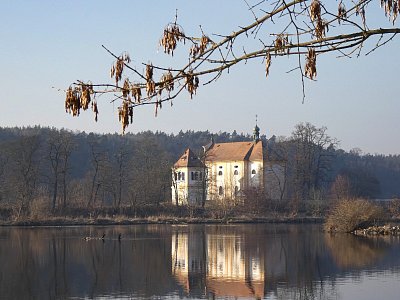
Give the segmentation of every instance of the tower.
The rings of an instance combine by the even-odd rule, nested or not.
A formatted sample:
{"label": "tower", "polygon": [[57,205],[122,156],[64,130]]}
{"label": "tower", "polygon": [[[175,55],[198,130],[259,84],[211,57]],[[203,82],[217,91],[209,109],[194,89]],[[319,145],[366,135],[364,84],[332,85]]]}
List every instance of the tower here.
{"label": "tower", "polygon": [[172,200],[175,205],[197,205],[201,204],[203,195],[204,169],[204,165],[201,161],[189,147],[174,165],[172,172]]}
{"label": "tower", "polygon": [[256,117],[256,124],[253,130],[253,140],[256,144],[260,139],[260,134],[259,136],[260,129],[257,125],[257,114]]}

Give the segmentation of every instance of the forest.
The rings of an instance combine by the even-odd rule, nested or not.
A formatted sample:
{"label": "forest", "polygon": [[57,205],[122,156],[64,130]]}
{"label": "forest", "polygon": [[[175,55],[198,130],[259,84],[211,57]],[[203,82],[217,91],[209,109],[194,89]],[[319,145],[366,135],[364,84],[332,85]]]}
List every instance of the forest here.
{"label": "forest", "polygon": [[[160,214],[176,214],[182,212],[171,204],[171,167],[188,146],[200,155],[201,149],[213,138],[217,142],[226,142],[251,140],[251,135],[235,132],[181,131],[177,134],[147,131],[134,134],[98,134],[39,127],[16,128],[0,128],[0,220],[21,220],[46,218],[50,216],[91,216],[101,214],[111,217],[118,214],[145,217]],[[296,124],[290,137],[260,136],[268,146],[269,159],[283,161],[285,166],[285,192],[277,204],[254,193],[247,193],[239,212],[265,215],[272,212],[296,215],[300,212],[317,216],[322,215],[331,201],[337,198],[349,197],[373,199],[395,199],[400,197],[400,155],[363,154],[360,149],[342,150],[337,140],[329,136],[326,127],[319,128],[309,123]]]}

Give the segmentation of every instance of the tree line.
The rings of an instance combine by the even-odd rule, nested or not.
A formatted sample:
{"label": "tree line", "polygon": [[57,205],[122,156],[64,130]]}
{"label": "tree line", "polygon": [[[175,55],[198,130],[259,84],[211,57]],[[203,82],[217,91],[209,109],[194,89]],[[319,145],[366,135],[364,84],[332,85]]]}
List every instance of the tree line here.
{"label": "tree line", "polygon": [[[85,213],[101,210],[115,212],[128,211],[132,214],[149,214],[156,208],[171,202],[171,167],[188,146],[199,153],[210,140],[212,136],[216,142],[227,142],[251,140],[251,136],[247,134],[221,132],[213,134],[208,131],[182,131],[176,134],[146,131],[135,134],[97,134],[38,127],[27,128],[0,128],[0,210],[1,218],[18,220],[28,217],[41,217],[45,215],[57,215]],[[299,209],[306,204],[316,210],[327,200],[345,195],[368,198],[387,198],[400,197],[400,155],[378,155],[362,154],[360,150],[354,149],[348,152],[338,148],[338,142],[327,134],[327,128],[323,127],[319,128],[309,123],[299,123],[294,129],[290,137],[272,137],[260,136],[267,146],[270,159],[283,161],[285,177],[281,202],[291,204],[292,209]]]}

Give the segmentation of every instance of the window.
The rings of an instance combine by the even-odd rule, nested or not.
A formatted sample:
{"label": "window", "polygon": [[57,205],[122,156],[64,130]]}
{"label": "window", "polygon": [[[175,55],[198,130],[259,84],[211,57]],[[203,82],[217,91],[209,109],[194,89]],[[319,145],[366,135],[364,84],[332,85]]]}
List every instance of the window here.
{"label": "window", "polygon": [[178,180],[181,180],[182,177],[181,176],[182,173],[180,172],[178,172]]}
{"label": "window", "polygon": [[235,186],[234,192],[235,198],[238,194],[239,188],[237,187],[239,186]]}
{"label": "window", "polygon": [[238,175],[238,170],[234,170],[234,175]]}
{"label": "window", "polygon": [[223,187],[221,186],[219,186],[219,189],[218,193],[221,197],[223,194]]}
{"label": "window", "polygon": [[193,181],[199,181],[203,180],[203,172],[196,171],[194,172],[190,172],[190,179]]}
{"label": "window", "polygon": [[251,173],[251,174],[255,175],[253,174],[256,174],[256,170],[254,168]]}
{"label": "window", "polygon": [[202,176],[203,175],[202,172],[196,171],[195,172],[191,172],[191,180],[194,181],[201,181],[203,179]]}
{"label": "window", "polygon": [[220,170],[218,173],[219,176],[222,176],[223,174],[224,173]]}

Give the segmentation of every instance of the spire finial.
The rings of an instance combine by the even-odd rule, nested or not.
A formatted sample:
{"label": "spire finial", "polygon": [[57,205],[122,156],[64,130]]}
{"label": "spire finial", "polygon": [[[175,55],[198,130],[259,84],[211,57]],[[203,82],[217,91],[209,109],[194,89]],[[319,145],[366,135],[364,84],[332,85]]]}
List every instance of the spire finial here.
{"label": "spire finial", "polygon": [[260,130],[257,124],[258,119],[258,115],[256,113],[256,122],[253,132],[253,138],[254,142],[258,142],[260,138],[259,137],[259,132]]}

